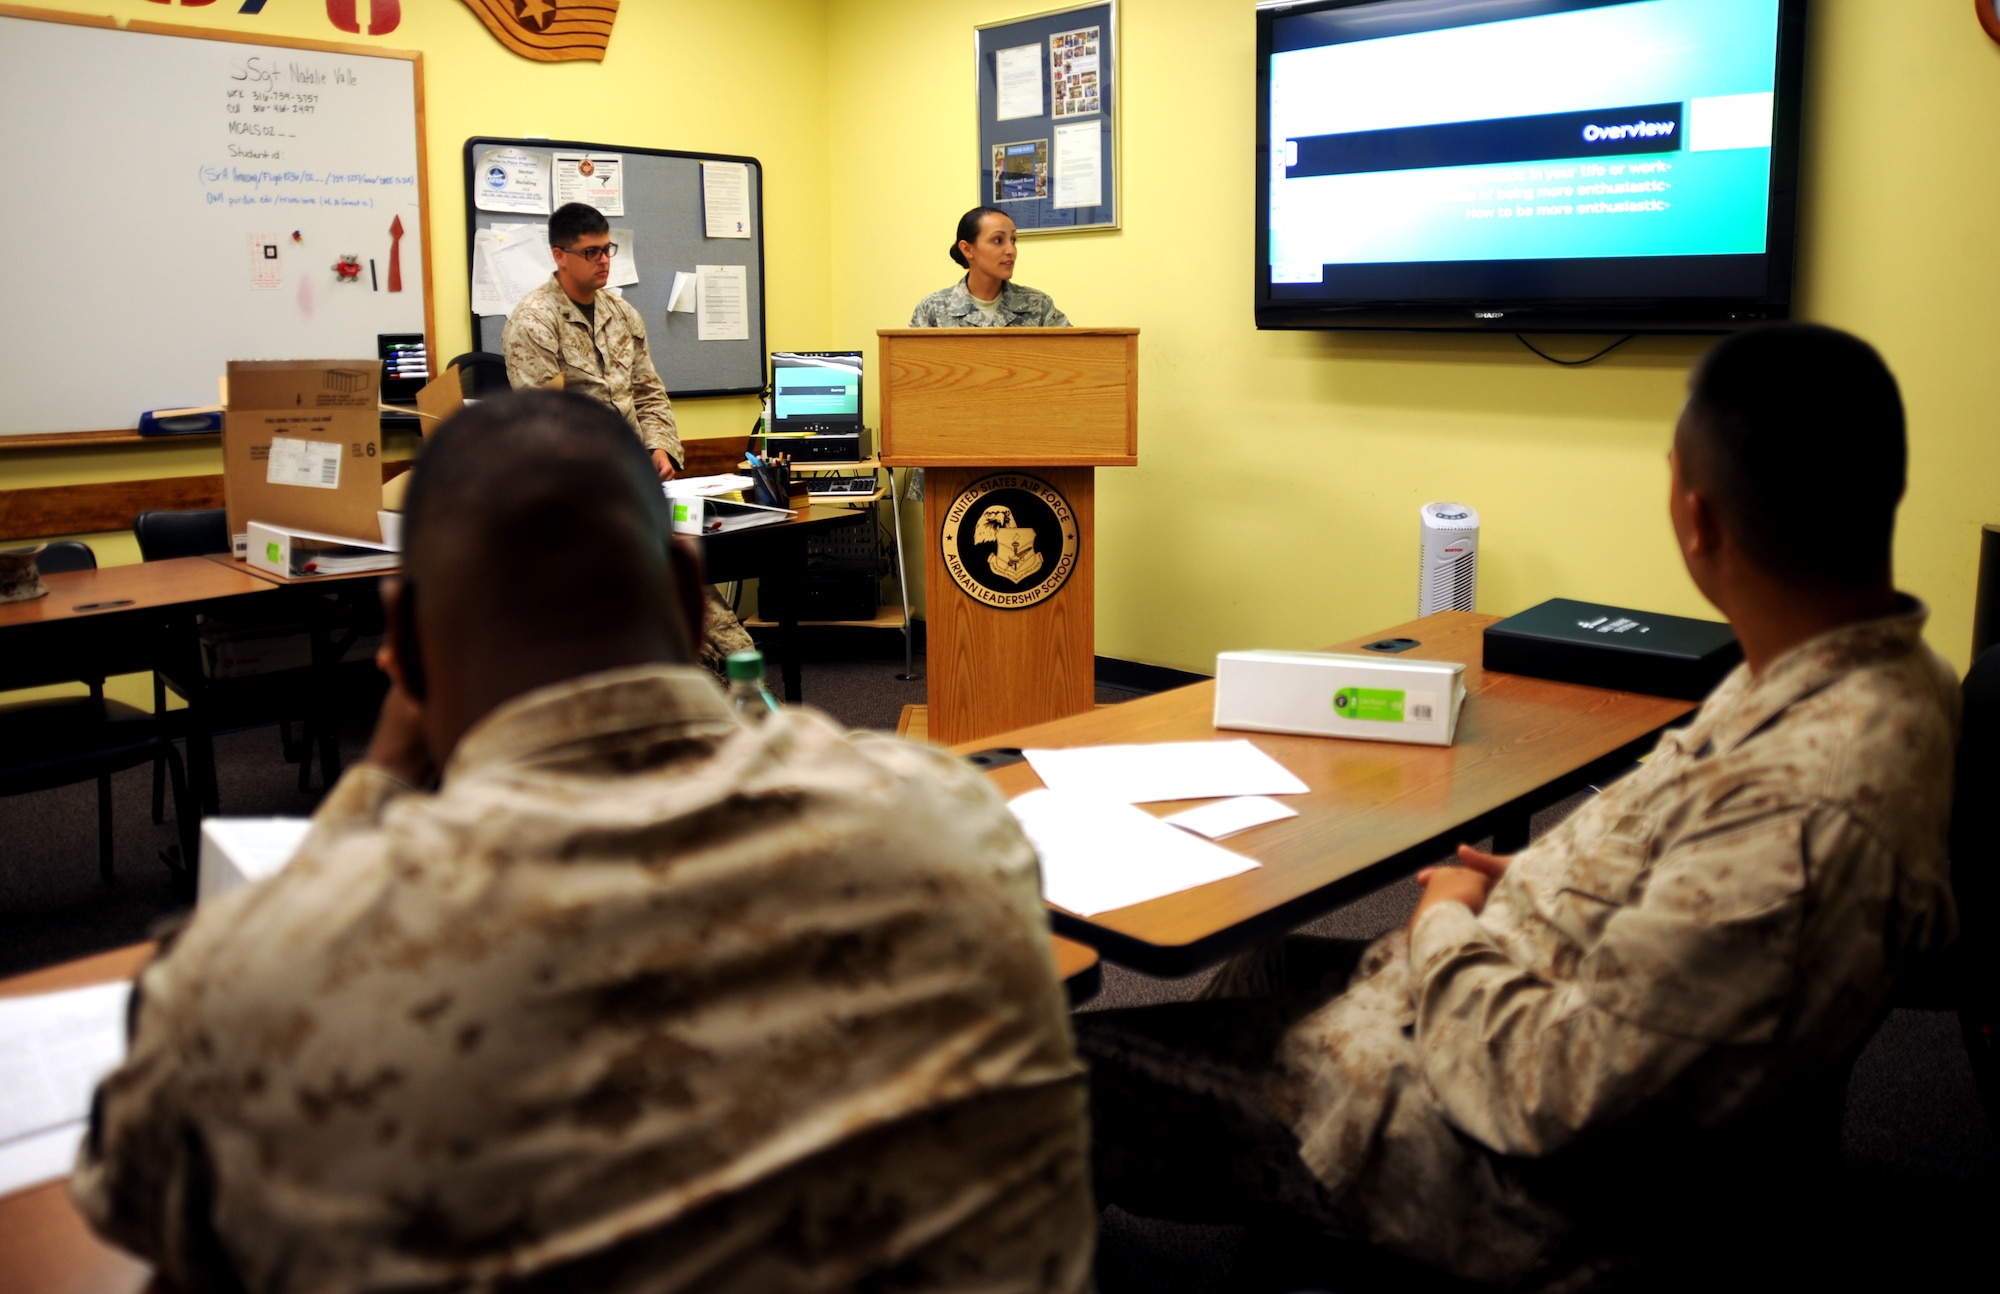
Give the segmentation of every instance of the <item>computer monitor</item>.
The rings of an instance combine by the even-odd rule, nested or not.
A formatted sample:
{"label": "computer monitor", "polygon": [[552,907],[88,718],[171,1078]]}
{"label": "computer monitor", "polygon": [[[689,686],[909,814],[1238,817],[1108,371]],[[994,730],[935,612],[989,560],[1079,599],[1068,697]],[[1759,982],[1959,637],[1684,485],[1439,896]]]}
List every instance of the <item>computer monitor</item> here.
{"label": "computer monitor", "polygon": [[829,434],[858,435],[862,425],[862,354],[858,352],[772,352],[773,432],[780,435]]}

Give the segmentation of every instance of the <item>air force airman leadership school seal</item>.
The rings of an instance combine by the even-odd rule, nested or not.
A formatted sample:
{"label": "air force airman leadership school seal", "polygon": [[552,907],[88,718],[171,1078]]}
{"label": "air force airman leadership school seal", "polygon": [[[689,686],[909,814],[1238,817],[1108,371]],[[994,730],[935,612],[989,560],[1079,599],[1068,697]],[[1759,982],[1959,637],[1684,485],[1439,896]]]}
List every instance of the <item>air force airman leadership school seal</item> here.
{"label": "air force airman leadership school seal", "polygon": [[970,484],[947,508],[941,539],[941,553],[946,570],[966,595],[997,609],[1026,609],[1054,596],[1075,569],[1079,544],[1077,522],[1068,501],[1050,484],[1033,476],[1009,473],[986,476]]}

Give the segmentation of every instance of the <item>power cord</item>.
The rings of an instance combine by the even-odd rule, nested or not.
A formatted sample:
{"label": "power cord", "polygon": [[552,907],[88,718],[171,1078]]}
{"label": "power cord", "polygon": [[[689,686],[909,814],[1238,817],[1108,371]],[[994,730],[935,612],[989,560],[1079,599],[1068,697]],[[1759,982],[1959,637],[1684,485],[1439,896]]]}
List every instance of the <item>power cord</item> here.
{"label": "power cord", "polygon": [[1560,359],[1543,351],[1529,341],[1525,335],[1516,333],[1515,338],[1526,348],[1536,355],[1551,363],[1561,366],[1572,367],[1584,366],[1602,358],[1634,338],[1637,334],[1629,334],[1613,342],[1599,351],[1585,358],[1573,360]]}

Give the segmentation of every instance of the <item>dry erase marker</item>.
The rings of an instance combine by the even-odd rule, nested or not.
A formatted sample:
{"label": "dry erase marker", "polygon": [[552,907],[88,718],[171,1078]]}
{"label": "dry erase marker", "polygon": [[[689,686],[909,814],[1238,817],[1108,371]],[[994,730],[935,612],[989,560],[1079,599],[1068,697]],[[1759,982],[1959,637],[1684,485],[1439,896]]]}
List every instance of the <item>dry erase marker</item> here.
{"label": "dry erase marker", "polygon": [[377,277],[375,260],[370,258],[371,290],[379,291],[379,281]]}

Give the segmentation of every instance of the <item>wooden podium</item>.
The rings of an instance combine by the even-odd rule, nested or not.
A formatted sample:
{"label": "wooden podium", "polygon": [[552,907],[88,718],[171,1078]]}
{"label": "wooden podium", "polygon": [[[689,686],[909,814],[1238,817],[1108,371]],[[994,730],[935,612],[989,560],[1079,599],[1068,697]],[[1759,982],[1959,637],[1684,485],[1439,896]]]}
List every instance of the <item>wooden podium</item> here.
{"label": "wooden podium", "polygon": [[944,746],[1089,710],[1094,698],[1094,468],[1137,464],[1137,328],[968,328],[880,330],[880,459],[887,467],[924,467],[924,538],[928,652],[928,736]]}

